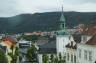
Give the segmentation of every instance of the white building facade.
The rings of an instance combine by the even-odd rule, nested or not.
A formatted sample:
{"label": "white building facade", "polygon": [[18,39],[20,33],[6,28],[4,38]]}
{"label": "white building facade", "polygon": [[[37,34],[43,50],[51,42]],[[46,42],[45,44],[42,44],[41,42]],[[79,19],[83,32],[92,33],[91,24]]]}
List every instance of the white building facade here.
{"label": "white building facade", "polygon": [[[83,29],[85,30],[81,33],[83,33],[81,36],[81,41],[80,39],[74,40],[76,41],[71,40],[69,44],[66,45],[66,63],[96,63],[96,28],[95,30],[94,26],[90,25],[92,26],[88,26],[88,29],[87,27]],[[75,38],[77,38],[76,36]],[[74,48],[75,47],[77,48]]]}

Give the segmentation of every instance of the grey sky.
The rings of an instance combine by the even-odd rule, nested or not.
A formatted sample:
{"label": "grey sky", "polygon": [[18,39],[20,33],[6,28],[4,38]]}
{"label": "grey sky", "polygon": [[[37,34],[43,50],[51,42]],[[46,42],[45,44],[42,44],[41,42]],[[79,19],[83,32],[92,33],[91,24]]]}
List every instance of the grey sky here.
{"label": "grey sky", "polygon": [[43,12],[47,12],[56,11],[60,11],[61,9],[62,4],[64,7],[64,11],[73,11],[88,12],[96,12],[96,8],[95,10],[96,4],[96,0],[0,0],[0,16],[2,17],[6,17],[13,16],[17,14],[24,13],[28,13]]}

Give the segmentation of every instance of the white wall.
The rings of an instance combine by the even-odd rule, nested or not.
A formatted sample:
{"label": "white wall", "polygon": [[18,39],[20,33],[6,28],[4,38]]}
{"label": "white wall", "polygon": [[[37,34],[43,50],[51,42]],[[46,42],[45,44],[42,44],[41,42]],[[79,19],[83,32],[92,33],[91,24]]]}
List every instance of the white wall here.
{"label": "white wall", "polygon": [[38,54],[38,61],[39,63],[43,63],[42,58],[42,54]]}
{"label": "white wall", "polygon": [[66,52],[66,50],[65,46],[69,43],[69,36],[67,34],[66,36],[64,35],[65,36],[59,35],[56,37],[56,41],[57,53],[62,53]]}
{"label": "white wall", "polygon": [[83,35],[81,39],[81,43],[85,44],[89,39],[91,39],[92,36],[84,35]]}
{"label": "white wall", "polygon": [[[92,45],[90,45],[78,44],[77,53],[77,59],[78,63],[95,63],[96,59],[96,46]],[[93,52],[92,53],[92,61],[89,61],[89,51]],[[84,58],[85,52],[84,54],[85,49],[87,52],[87,59]],[[79,56],[79,52],[80,54],[79,49],[81,49],[81,59]]]}
{"label": "white wall", "polygon": [[[75,53],[77,53],[76,49],[66,48],[66,63],[75,63],[75,59],[74,56],[78,57],[77,56],[77,54]],[[69,56],[69,61],[68,58],[68,54]],[[72,59],[73,61],[74,62],[71,61]],[[72,57],[71,58],[71,56],[72,56]],[[77,62],[76,61],[76,63],[77,63]]]}

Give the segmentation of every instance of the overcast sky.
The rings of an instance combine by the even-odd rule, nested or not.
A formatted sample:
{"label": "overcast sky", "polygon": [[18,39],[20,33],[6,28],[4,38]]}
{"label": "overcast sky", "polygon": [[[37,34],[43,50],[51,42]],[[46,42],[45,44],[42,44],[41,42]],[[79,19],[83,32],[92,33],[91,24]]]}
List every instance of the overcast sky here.
{"label": "overcast sky", "polygon": [[0,17],[7,17],[12,16],[23,13],[29,13],[44,12],[58,11],[62,10],[61,9],[62,4],[64,7],[64,11],[71,11],[86,12],[96,12],[96,0],[0,0]]}

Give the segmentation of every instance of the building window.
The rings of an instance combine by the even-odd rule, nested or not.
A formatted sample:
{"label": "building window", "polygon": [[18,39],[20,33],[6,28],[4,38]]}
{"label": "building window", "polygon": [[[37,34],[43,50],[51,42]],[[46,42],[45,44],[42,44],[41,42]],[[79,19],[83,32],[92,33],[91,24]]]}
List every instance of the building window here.
{"label": "building window", "polygon": [[92,61],[92,53],[93,52],[89,51],[89,61]]}
{"label": "building window", "polygon": [[74,54],[74,63],[76,63],[76,56]]}
{"label": "building window", "polygon": [[71,53],[71,62],[73,63],[73,55]]}
{"label": "building window", "polygon": [[69,60],[69,53],[67,53],[67,60]]}
{"label": "building window", "polygon": [[81,58],[81,49],[79,49],[79,58]]}
{"label": "building window", "polygon": [[85,49],[84,54],[84,59],[87,60],[87,51]]}

